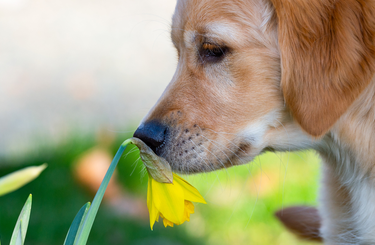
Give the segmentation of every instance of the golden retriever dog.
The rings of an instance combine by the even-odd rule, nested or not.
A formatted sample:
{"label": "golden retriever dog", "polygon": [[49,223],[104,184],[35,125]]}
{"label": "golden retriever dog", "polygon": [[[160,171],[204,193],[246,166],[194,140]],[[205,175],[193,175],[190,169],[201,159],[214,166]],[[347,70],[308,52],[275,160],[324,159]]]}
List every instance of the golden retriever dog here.
{"label": "golden retriever dog", "polygon": [[178,0],[172,22],[171,37],[178,54],[178,65],[172,80],[158,101],[141,123],[134,136],[142,139],[159,155],[165,158],[176,172],[193,173],[204,172],[246,163],[266,151],[294,151],[312,148],[319,152],[323,163],[323,175],[318,212],[310,208],[294,207],[277,214],[286,225],[300,234],[323,240],[325,244],[375,244],[375,36],[375,0]]}

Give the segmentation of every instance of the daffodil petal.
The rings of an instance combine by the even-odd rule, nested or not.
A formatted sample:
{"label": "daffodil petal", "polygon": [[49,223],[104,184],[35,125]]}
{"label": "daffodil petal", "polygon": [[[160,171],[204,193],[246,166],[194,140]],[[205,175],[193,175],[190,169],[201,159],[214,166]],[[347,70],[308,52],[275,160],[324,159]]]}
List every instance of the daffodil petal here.
{"label": "daffodil petal", "polygon": [[174,225],[175,224],[170,221],[164,218],[163,221],[164,226],[167,227],[168,226],[173,227]]}
{"label": "daffodil petal", "polygon": [[153,229],[153,227],[155,223],[155,221],[157,222],[159,221],[159,217],[160,213],[157,210],[154,204],[153,207],[154,205],[153,209],[153,213],[150,213],[150,226],[152,231]]}
{"label": "daffodil petal", "polygon": [[148,178],[148,182],[147,197],[147,206],[149,210],[150,211],[151,211],[152,205],[152,189],[151,178],[149,174]]}
{"label": "daffodil petal", "polygon": [[190,221],[190,214],[193,214],[194,212],[194,206],[192,202],[188,201],[185,200],[184,218],[186,221]]}
{"label": "daffodil petal", "polygon": [[184,193],[179,184],[160,183],[151,178],[151,184],[152,182],[151,188],[153,189],[152,194],[153,202],[158,211],[168,220],[176,224],[182,224],[184,220]]}
{"label": "daffodil petal", "polygon": [[147,205],[149,212],[150,220],[150,224],[151,230],[153,230],[153,226],[156,220],[157,222],[159,217],[159,212],[156,207],[152,201],[153,200],[152,191],[151,185],[152,185],[151,181],[152,179],[150,175],[149,177],[148,183],[147,198]]}
{"label": "daffodil petal", "polygon": [[175,174],[173,174],[174,183],[178,183],[181,186],[184,193],[184,199],[187,200],[194,202],[202,203],[206,204],[206,202],[204,199],[195,187],[194,187],[186,181],[177,175]]}

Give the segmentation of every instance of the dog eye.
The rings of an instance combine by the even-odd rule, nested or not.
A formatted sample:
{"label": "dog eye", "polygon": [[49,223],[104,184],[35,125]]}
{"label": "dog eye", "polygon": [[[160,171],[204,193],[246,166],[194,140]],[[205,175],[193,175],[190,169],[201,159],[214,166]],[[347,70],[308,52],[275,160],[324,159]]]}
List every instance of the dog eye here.
{"label": "dog eye", "polygon": [[213,62],[217,62],[221,60],[224,56],[227,51],[227,49],[226,47],[222,47],[215,44],[209,43],[203,43],[203,44],[200,50],[200,56],[203,62],[204,61]]}

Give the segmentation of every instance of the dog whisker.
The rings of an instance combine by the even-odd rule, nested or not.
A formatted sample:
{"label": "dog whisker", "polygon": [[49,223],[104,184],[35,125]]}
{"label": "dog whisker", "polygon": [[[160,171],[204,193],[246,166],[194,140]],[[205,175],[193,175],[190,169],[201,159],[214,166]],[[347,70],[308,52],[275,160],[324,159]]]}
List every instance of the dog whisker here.
{"label": "dog whisker", "polygon": [[132,165],[133,167],[134,165],[134,167],[132,171],[129,176],[133,176],[132,175],[134,172],[140,159],[140,157],[138,157],[134,162]]}
{"label": "dog whisker", "polygon": [[223,168],[223,170],[224,168],[227,172],[225,164],[221,161],[219,157],[218,157],[212,152],[203,145],[200,146],[202,147],[212,155],[219,161]]}
{"label": "dog whisker", "polygon": [[122,158],[124,158],[125,159],[128,155],[137,151],[138,151],[138,148],[134,147],[136,148],[134,148],[125,154]]}
{"label": "dog whisker", "polygon": [[[222,132],[218,132],[211,129],[207,128],[207,130],[211,131],[219,135],[222,134],[236,135],[235,136],[233,139],[239,138],[238,137],[238,135],[237,134]],[[237,149],[241,151],[245,154],[248,154],[245,151],[235,144],[230,140],[229,141],[226,137],[222,137],[226,140],[231,144],[236,147],[237,147]],[[203,130],[198,126],[200,128],[201,132]]]}
{"label": "dog whisker", "polygon": [[[229,148],[224,145],[219,143],[220,142],[214,141],[216,142],[220,145],[232,152],[238,159],[242,164],[246,164],[239,155],[234,152]],[[198,127],[201,131],[201,136],[208,140],[209,141],[213,144],[214,144],[213,141],[215,140],[211,140],[204,136],[203,133],[202,129],[198,126]],[[241,148],[236,145],[231,141],[223,137],[226,140],[232,144],[239,149],[243,151]],[[233,163],[232,162],[224,151],[222,151],[226,156],[231,163],[232,167],[233,165]],[[255,162],[256,166],[257,164],[258,166],[263,173],[263,171],[261,165],[259,165]],[[217,145],[215,146],[219,148]],[[217,133],[218,135],[218,132],[214,132]]]}
{"label": "dog whisker", "polygon": [[[285,166],[284,164],[285,170],[283,182],[282,189],[282,205],[281,203],[282,209],[283,209],[285,188],[285,184],[287,172],[289,161],[290,144],[289,143],[290,141],[289,134],[284,125],[277,119],[275,119],[277,122],[281,124],[284,129],[284,130],[286,134],[288,145],[288,155],[286,167]],[[281,162],[283,161],[280,158]]]}
{"label": "dog whisker", "polygon": [[[210,166],[210,164],[206,162],[198,152],[194,149],[192,149],[204,162],[207,166],[209,170],[214,171],[215,169],[214,168]],[[190,141],[195,145],[198,149],[198,146],[193,142],[195,141]]]}
{"label": "dog whisker", "polygon": [[[215,144],[212,142],[215,142],[219,144],[219,146],[221,146],[226,149],[230,151],[233,155],[237,157],[239,161],[241,161],[242,164],[246,164],[236,153],[229,148],[222,144],[221,144],[217,141],[211,139],[211,140],[206,137],[202,134],[202,138],[203,137],[209,141],[213,144]],[[228,156],[225,152],[221,150],[226,156],[231,163],[232,166],[234,166],[234,165]],[[217,145],[216,146],[219,148]],[[238,148],[240,149],[239,146]]]}
{"label": "dog whisker", "polygon": [[220,148],[222,147],[226,149],[231,150],[225,146],[220,144],[219,142],[215,141],[215,142],[219,144],[219,146],[214,143],[214,140],[211,140],[206,137],[202,134],[201,136],[206,139],[220,150],[227,158],[231,164],[231,166],[234,166],[233,162],[231,160],[227,154],[222,150]]}

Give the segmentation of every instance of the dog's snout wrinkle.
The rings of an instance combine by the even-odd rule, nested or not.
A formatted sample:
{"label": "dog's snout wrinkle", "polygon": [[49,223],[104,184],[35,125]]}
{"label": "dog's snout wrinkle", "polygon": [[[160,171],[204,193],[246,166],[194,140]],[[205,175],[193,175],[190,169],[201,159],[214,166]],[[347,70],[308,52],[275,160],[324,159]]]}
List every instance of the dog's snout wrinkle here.
{"label": "dog's snout wrinkle", "polygon": [[158,149],[159,149],[165,144],[166,136],[168,129],[166,125],[161,123],[157,121],[149,121],[151,122],[146,122],[141,124],[137,129],[134,134],[134,137],[136,137],[140,139],[145,143],[157,154],[158,154]]}

